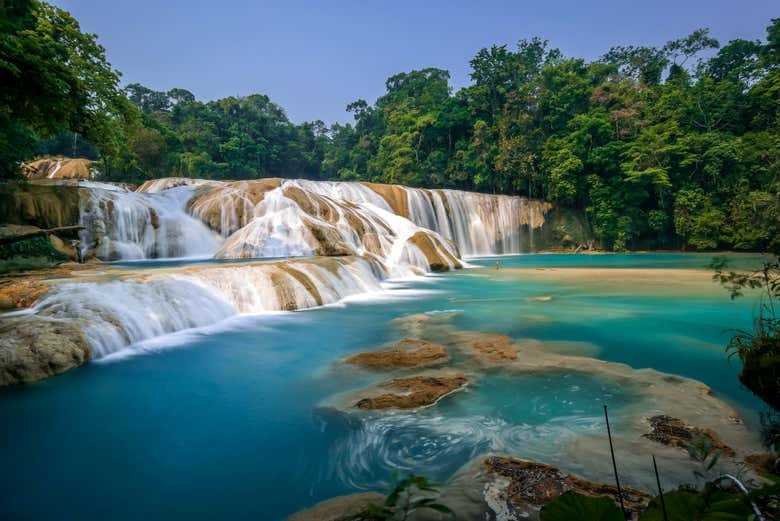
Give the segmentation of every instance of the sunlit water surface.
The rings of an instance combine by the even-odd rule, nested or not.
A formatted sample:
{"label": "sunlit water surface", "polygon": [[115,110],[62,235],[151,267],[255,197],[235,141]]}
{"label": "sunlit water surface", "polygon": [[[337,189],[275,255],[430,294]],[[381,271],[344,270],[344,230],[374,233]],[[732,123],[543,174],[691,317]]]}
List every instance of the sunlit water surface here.
{"label": "sunlit water surface", "polygon": [[[330,395],[376,382],[381,376],[341,367],[339,361],[345,354],[375,348],[400,336],[391,319],[421,312],[459,310],[452,323],[460,329],[496,332],[517,338],[586,342],[597,346],[596,357],[687,376],[703,381],[754,425],[760,403],[737,383],[738,366],[729,363],[723,351],[729,328],[749,326],[755,299],[729,300],[727,293],[701,276],[695,284],[610,284],[591,277],[535,277],[513,272],[512,268],[704,268],[712,258],[704,255],[647,254],[639,255],[530,255],[499,258],[502,270],[494,271],[495,258],[471,260],[478,268],[396,284],[386,295],[303,312],[234,318],[203,331],[185,332],[135,346],[136,356],[115,356],[40,383],[0,391],[0,519],[278,519],[334,495],[385,487],[392,468],[409,469],[442,481],[475,456],[495,450],[555,463],[559,447],[582,434],[602,432],[602,404],[608,403],[620,428],[620,408],[631,402],[631,393],[589,376],[566,374],[511,377],[498,373],[487,374],[469,389],[419,413],[345,416],[320,406]],[[757,262],[757,257],[738,257],[742,266]]]}

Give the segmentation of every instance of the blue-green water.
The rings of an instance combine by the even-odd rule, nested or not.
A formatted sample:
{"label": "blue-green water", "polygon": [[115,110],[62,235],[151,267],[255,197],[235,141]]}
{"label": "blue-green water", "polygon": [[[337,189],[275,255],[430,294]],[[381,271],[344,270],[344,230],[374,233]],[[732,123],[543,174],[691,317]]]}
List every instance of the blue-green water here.
{"label": "blue-green water", "polygon": [[554,461],[559,447],[579,434],[601,430],[601,405],[608,402],[620,429],[620,408],[632,401],[630,392],[590,377],[566,373],[508,377],[500,373],[483,375],[471,388],[419,413],[345,416],[319,405],[333,394],[374,383],[381,376],[343,367],[339,361],[345,354],[375,348],[400,336],[391,319],[422,312],[459,309],[452,324],[460,329],[496,332],[517,338],[594,343],[597,357],[700,379],[754,422],[759,402],[738,385],[738,367],[729,363],[722,349],[728,338],[727,328],[749,326],[754,302],[749,298],[730,302],[727,293],[708,281],[681,285],[673,276],[667,283],[606,283],[594,277],[568,278],[526,276],[507,267],[700,268],[710,257],[674,254],[639,255],[534,255],[499,258],[503,270],[493,270],[495,258],[471,261],[485,267],[399,284],[384,298],[294,313],[236,318],[207,331],[182,333],[147,344],[144,354],[91,364],[44,382],[0,391],[0,519],[278,519],[331,496],[383,486],[393,468],[411,469],[444,480],[472,457],[492,450]]}

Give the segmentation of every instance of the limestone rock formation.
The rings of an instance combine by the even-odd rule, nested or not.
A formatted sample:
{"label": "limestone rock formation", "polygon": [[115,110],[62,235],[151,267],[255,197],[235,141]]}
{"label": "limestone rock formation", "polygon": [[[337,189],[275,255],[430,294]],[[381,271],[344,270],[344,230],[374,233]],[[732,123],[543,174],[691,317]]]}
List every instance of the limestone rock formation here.
{"label": "limestone rock formation", "polygon": [[358,399],[354,404],[355,408],[366,410],[405,409],[413,409],[432,405],[445,396],[457,391],[464,389],[469,382],[469,378],[462,374],[452,375],[422,375],[410,377],[393,379],[381,384],[374,389],[370,389],[362,392],[368,396]]}
{"label": "limestone rock formation", "polygon": [[423,254],[427,260],[429,270],[435,272],[440,272],[447,271],[451,268],[460,269],[462,265],[455,255],[446,249],[441,247],[441,242],[436,240],[432,235],[423,231],[417,231],[408,241],[418,248]]}
{"label": "limestone rock formation", "polygon": [[96,169],[92,166],[93,162],[89,159],[79,158],[53,157],[46,157],[26,163],[21,167],[28,179],[92,179],[96,174]]}
{"label": "limestone rock formation", "polygon": [[298,512],[287,518],[287,521],[341,521],[356,520],[355,516],[364,511],[371,505],[379,505],[383,504],[385,500],[385,496],[381,494],[373,492],[365,492],[342,496],[338,496],[319,503],[308,509]]}
{"label": "limestone rock formation", "polygon": [[10,186],[0,187],[0,223],[9,224],[30,225],[45,229],[78,225],[80,213],[80,194],[77,186],[59,186],[48,184],[31,183],[21,188],[17,188]]}
{"label": "limestone rock formation", "polygon": [[392,369],[418,367],[433,365],[447,362],[449,358],[444,348],[437,344],[418,339],[404,338],[394,344],[392,348],[383,350],[363,352],[347,358],[345,362],[373,369]]}
{"label": "limestone rock formation", "polygon": [[27,277],[14,277],[9,278],[0,279],[0,311],[4,311],[31,307],[48,290],[48,286],[39,279]]}
{"label": "limestone rock formation", "polygon": [[6,318],[0,324],[0,386],[30,382],[56,375],[83,364],[91,359],[91,352],[85,335],[77,323],[43,319],[35,317]]}
{"label": "limestone rock formation", "polygon": [[255,206],[262,202],[267,192],[280,187],[282,180],[278,178],[267,178],[247,181],[227,182],[211,189],[207,189],[196,195],[188,204],[191,213],[197,216],[212,229],[226,237],[247,224],[253,217],[252,213]]}
{"label": "limestone rock formation", "polygon": [[457,346],[468,354],[475,357],[479,360],[494,363],[499,362],[516,360],[518,356],[516,350],[512,348],[514,340],[508,336],[494,333],[488,333],[464,331],[460,331],[455,334],[455,339]]}
{"label": "limestone rock formation", "polygon": [[734,450],[723,442],[715,432],[710,429],[705,429],[694,427],[688,425],[680,419],[665,415],[659,415],[648,418],[652,431],[643,435],[646,438],[660,443],[666,445],[685,448],[694,443],[697,438],[704,439],[712,445],[713,449],[721,451],[724,455],[734,456]]}
{"label": "limestone rock formation", "polygon": [[[501,456],[491,456],[484,459],[484,467],[487,472],[500,478],[488,491],[491,495],[492,508],[509,513],[511,519],[520,519],[532,517],[545,505],[566,492],[571,491],[588,496],[609,497],[617,502],[617,488],[609,484],[591,482],[563,472],[557,468],[543,463]],[[622,486],[623,500],[628,511],[635,513],[645,507],[650,500],[650,496],[644,492]]]}

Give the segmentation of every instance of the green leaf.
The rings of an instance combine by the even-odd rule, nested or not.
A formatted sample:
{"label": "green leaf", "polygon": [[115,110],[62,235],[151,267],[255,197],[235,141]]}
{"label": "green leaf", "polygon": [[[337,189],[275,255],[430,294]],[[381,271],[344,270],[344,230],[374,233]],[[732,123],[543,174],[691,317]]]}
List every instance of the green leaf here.
{"label": "green leaf", "polygon": [[[709,492],[709,502],[706,494],[688,491],[675,491],[664,495],[668,521],[743,521],[750,515],[751,511],[743,499],[719,490]],[[640,521],[662,521],[664,517],[659,500],[654,500],[650,507],[640,516]]]}
{"label": "green leaf", "polygon": [[622,512],[610,498],[604,497],[591,497],[571,492],[567,492],[541,509],[540,516],[540,521],[625,521]]}

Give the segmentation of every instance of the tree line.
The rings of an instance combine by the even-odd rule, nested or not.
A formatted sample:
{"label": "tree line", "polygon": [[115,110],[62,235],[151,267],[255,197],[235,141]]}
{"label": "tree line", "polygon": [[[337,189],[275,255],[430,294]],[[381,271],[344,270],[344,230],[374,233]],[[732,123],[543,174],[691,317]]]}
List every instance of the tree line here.
{"label": "tree line", "polygon": [[261,94],[202,102],[184,88],[161,92],[134,83],[120,88],[120,73],[108,63],[96,35],[83,33],[77,21],[62,9],[34,0],[9,0],[0,7],[6,14],[0,25],[0,175],[7,180],[18,176],[20,162],[44,153],[95,158],[106,180],[136,182],[163,176],[243,179],[272,176],[335,180],[357,180],[530,196],[582,211],[600,243],[605,249],[667,248],[769,250],[780,249],[780,19],[771,20],[764,40],[734,40],[722,45],[703,28],[661,47],[615,46],[594,62],[567,56],[540,38],[523,39],[513,48],[502,44],[479,50],[470,62],[472,84],[453,93],[447,70],[431,68],[399,73],[386,80],[386,92],[372,104],[359,99],[348,106],[355,123],[327,125],[321,121],[292,124],[283,109]]}

